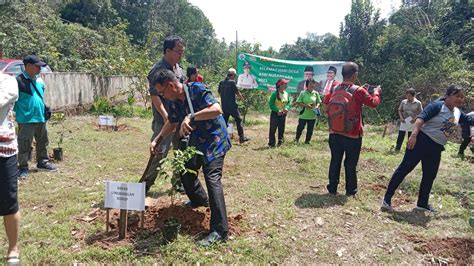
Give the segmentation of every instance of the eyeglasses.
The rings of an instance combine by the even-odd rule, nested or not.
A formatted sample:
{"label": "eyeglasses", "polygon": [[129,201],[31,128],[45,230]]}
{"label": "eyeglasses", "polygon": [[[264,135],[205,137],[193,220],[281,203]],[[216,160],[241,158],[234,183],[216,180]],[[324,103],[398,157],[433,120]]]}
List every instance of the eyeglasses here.
{"label": "eyeglasses", "polygon": [[159,91],[157,90],[158,95],[162,97],[164,97],[164,95],[167,89],[169,84],[166,84],[163,88],[163,90]]}
{"label": "eyeglasses", "polygon": [[172,49],[172,52],[173,50],[176,54],[180,55],[184,54],[185,51],[183,50],[178,50]]}

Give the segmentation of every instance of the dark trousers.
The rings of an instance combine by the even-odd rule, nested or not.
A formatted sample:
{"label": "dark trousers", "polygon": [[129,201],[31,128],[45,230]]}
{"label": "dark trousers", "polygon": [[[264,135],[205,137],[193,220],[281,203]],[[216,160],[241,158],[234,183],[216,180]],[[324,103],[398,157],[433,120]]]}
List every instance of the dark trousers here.
{"label": "dark trousers", "polygon": [[307,124],[308,126],[307,128],[305,142],[308,143],[310,142],[312,137],[315,124],[316,120],[315,119],[313,120],[299,119],[296,133],[296,140],[298,141],[302,134],[302,132],[304,129]]}
{"label": "dark trousers", "polygon": [[19,123],[18,126],[18,160],[19,168],[28,168],[28,161],[32,143],[34,138],[36,141],[36,156],[38,164],[49,160],[47,149],[49,143],[48,134],[46,123]]}
{"label": "dark trousers", "polygon": [[279,145],[283,144],[284,140],[284,136],[286,120],[286,114],[279,116],[277,112],[271,111],[270,122],[269,137],[269,141],[268,145],[272,147],[274,147],[276,142],[275,139],[275,135],[277,128],[278,130],[278,145]]}
{"label": "dark trousers", "polygon": [[[210,228],[211,232],[216,231],[222,235],[226,235],[228,232],[228,224],[226,207],[221,179],[225,155],[217,158],[211,162],[205,163],[203,155],[197,155],[186,164],[186,168],[196,171],[196,173],[192,173],[188,172],[182,176],[182,182],[186,193],[193,205],[198,206],[205,205],[209,202],[211,213]],[[197,175],[201,166],[203,171],[208,193],[206,193],[199,180]]]}
{"label": "dark trousers", "polygon": [[461,144],[459,149],[458,154],[460,154],[464,155],[464,152],[467,147],[471,141],[471,137],[467,136],[469,137],[463,138],[463,140]]}
{"label": "dark trousers", "polygon": [[232,116],[234,118],[236,125],[240,141],[244,139],[244,132],[242,124],[242,119],[240,113],[238,109],[233,109],[235,110],[224,110],[223,112],[223,116],[225,120],[227,127],[228,125],[228,121],[230,116]]}
{"label": "dark trousers", "polygon": [[[400,150],[404,140],[405,135],[405,131],[403,131],[399,130],[398,136],[397,139],[396,146],[395,150],[398,151]],[[411,135],[411,134],[410,130],[408,133],[408,137],[407,138],[409,139]]]}
{"label": "dark trousers", "polygon": [[403,160],[393,174],[389,182],[387,190],[385,194],[384,199],[387,203],[391,203],[391,200],[396,190],[404,179],[418,164],[421,160],[422,166],[422,179],[420,185],[418,200],[417,206],[427,207],[430,193],[435,178],[436,178],[441,158],[441,153],[444,149],[444,147],[430,139],[427,135],[422,132],[417,135],[417,140],[414,149],[410,150],[406,150]]}
{"label": "dark trousers", "polygon": [[327,187],[329,193],[336,193],[339,182],[342,159],[345,153],[344,165],[345,169],[346,193],[348,195],[355,195],[357,192],[357,178],[356,169],[361,149],[362,142],[362,138],[351,138],[337,134],[329,134],[329,144],[331,152],[331,158],[329,170],[329,183]]}

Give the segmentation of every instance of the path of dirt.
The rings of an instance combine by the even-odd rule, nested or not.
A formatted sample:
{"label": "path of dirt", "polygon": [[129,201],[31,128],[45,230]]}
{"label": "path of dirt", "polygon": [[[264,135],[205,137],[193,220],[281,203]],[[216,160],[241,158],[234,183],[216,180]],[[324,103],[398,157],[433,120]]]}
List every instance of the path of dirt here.
{"label": "path of dirt", "polygon": [[468,264],[472,265],[474,261],[473,259],[474,245],[474,239],[470,238],[456,238],[452,237],[438,238],[432,238],[428,239],[420,236],[411,235],[406,237],[406,239],[416,244],[416,250],[424,254],[428,254],[432,256],[437,260],[431,261],[432,262],[439,263],[460,264],[464,265]]}

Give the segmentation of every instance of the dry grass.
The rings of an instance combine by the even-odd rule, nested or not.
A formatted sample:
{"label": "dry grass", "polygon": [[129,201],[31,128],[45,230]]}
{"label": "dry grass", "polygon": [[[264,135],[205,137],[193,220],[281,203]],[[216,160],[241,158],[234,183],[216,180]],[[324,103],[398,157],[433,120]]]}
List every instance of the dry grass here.
{"label": "dry grass", "polygon": [[[101,219],[86,222],[79,219],[102,205],[105,180],[135,181],[139,179],[147,161],[147,145],[150,134],[150,119],[121,119],[121,123],[127,123],[127,130],[119,132],[95,131],[93,116],[68,118],[65,126],[73,132],[65,142],[65,160],[59,163],[60,171],[56,173],[34,173],[21,184],[20,198],[23,218],[21,230],[22,261],[28,263],[56,263],[89,262],[114,263],[135,262],[148,263],[156,261],[164,263],[177,262],[231,263],[235,262],[274,263],[346,263],[419,263],[435,261],[437,255],[427,252],[407,236],[416,235],[424,239],[473,238],[468,222],[472,197],[466,194],[473,189],[474,168],[471,163],[452,157],[457,146],[448,144],[430,201],[441,211],[435,215],[412,212],[416,199],[420,173],[419,166],[404,182],[396,196],[397,213],[380,213],[379,206],[388,180],[401,159],[403,154],[390,154],[390,148],[395,142],[395,134],[382,139],[380,131],[372,130],[364,137],[363,148],[358,170],[360,192],[357,199],[349,199],[343,196],[328,196],[325,189],[330,156],[325,129],[317,129],[310,145],[290,143],[294,137],[296,121],[294,117],[287,122],[286,143],[283,147],[272,149],[266,148],[268,127],[266,116],[254,114],[248,118],[252,125],[244,128],[252,140],[244,145],[235,144],[226,158],[223,181],[229,215],[242,214],[241,234],[224,244],[208,249],[197,248],[192,236],[183,235],[171,245],[161,245],[156,232],[146,231],[133,239],[115,244],[106,250],[101,245],[89,244],[84,240],[102,232],[105,227]],[[158,195],[166,190],[168,183],[160,182],[152,190]],[[55,128],[50,127],[52,144],[56,135]],[[440,261],[456,262],[456,258],[444,258]],[[339,188],[343,192],[344,181]],[[1,238],[6,239],[2,231]]]}

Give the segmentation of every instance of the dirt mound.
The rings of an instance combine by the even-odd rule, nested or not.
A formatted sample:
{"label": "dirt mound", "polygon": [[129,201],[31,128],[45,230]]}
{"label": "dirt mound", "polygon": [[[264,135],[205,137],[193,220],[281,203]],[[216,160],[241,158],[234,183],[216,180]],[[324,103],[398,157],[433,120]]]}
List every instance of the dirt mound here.
{"label": "dirt mound", "polygon": [[[171,205],[169,199],[164,200],[155,200],[152,206],[146,207],[143,231],[140,231],[140,212],[128,212],[127,237],[123,240],[118,240],[119,210],[114,209],[110,211],[109,225],[110,229],[109,233],[105,233],[105,225],[104,231],[94,235],[89,236],[85,240],[87,244],[96,244],[105,249],[118,245],[130,242],[139,237],[141,232],[153,232],[151,233],[161,232],[165,221],[170,218],[176,218],[181,225],[180,234],[188,235],[195,237],[206,234],[209,230],[209,225],[211,213],[209,208],[202,207],[195,209],[179,204],[175,205]],[[229,229],[229,235],[232,236],[240,235],[242,231],[241,227],[242,214],[232,216],[228,217]],[[93,216],[99,217],[93,222],[100,222],[105,224],[106,220],[106,211],[101,209],[92,214],[90,212],[88,217]]]}
{"label": "dirt mound", "polygon": [[406,236],[407,240],[408,240],[416,244],[415,250],[416,250],[424,254],[432,255],[431,262],[439,263],[462,264],[473,264],[474,239],[470,238],[453,238],[449,237],[443,238],[432,238],[428,239],[423,237],[417,236]]}

